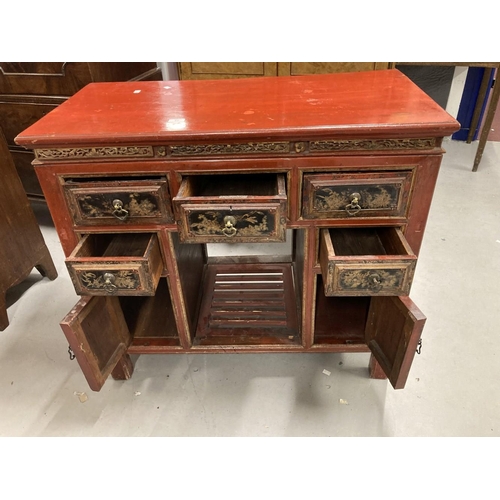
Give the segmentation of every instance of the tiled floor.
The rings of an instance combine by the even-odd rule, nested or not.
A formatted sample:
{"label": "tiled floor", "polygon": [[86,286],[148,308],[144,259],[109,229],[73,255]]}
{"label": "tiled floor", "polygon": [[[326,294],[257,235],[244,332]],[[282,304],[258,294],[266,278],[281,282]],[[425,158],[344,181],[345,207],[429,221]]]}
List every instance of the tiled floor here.
{"label": "tiled floor", "polygon": [[423,335],[423,350],[415,359],[405,390],[394,391],[388,382],[367,378],[368,354],[311,354],[153,355],[136,358],[135,373],[130,381],[120,382],[109,379],[100,393],[90,391],[76,361],[69,361],[66,342],[58,323],[77,300],[66,270],[58,238],[44,209],[36,209],[47,242],[60,276],[53,282],[41,278],[36,272],[9,296],[14,302],[8,310],[11,324],[0,336],[0,436],[500,436],[500,238],[500,143],[488,143],[478,173],[471,172],[476,145],[445,141],[446,153],[438,183],[411,296],[428,318]]}

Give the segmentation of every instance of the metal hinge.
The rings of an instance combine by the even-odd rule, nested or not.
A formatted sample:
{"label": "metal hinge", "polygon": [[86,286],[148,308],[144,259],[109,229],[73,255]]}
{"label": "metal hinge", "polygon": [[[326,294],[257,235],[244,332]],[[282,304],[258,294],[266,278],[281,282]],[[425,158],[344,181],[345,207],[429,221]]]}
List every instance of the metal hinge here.
{"label": "metal hinge", "polygon": [[74,360],[76,357],[71,347],[72,346],[68,346],[68,352],[70,360]]}

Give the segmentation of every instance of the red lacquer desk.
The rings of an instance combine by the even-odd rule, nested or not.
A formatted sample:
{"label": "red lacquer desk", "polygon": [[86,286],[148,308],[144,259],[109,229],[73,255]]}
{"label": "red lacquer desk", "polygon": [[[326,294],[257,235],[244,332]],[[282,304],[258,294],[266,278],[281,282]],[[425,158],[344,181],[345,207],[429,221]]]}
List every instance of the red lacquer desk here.
{"label": "red lacquer desk", "polygon": [[35,150],[35,167],[66,255],[69,274],[81,299],[62,321],[62,328],[92,390],[99,390],[110,374],[117,379],[130,378],[133,368],[129,354],[175,353],[294,352],[371,352],[370,376],[389,379],[394,388],[404,387],[426,319],[409,295],[442,154],[441,139],[459,129],[457,122],[397,70],[361,73],[233,80],[91,84],[17,137],[16,143]]}

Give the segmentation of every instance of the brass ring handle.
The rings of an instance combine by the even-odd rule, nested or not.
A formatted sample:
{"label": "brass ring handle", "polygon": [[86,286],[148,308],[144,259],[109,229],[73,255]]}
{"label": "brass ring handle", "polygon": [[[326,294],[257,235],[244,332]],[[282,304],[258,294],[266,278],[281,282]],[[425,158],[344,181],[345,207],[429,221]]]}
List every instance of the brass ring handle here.
{"label": "brass ring handle", "polygon": [[122,220],[126,220],[129,215],[129,211],[123,208],[123,203],[120,199],[116,199],[112,201],[113,208],[112,215],[116,217],[117,219]]}
{"label": "brass ring handle", "polygon": [[357,214],[361,209],[361,207],[359,204],[360,198],[361,200],[361,195],[356,192],[351,194],[350,199],[350,204],[346,205],[345,209],[348,214],[352,216]]}
{"label": "brass ring handle", "polygon": [[116,291],[117,287],[114,283],[115,283],[116,277],[111,273],[104,273],[103,277],[104,279],[104,289],[109,293],[113,293]]}
{"label": "brass ring handle", "polygon": [[224,229],[223,227],[222,232],[225,236],[229,237],[233,237],[237,232],[237,228],[235,227],[236,221],[236,219],[232,216],[228,216],[224,217]]}
{"label": "brass ring handle", "polygon": [[369,288],[374,291],[377,292],[381,290],[383,285],[382,280],[379,274],[375,273],[369,275]]}

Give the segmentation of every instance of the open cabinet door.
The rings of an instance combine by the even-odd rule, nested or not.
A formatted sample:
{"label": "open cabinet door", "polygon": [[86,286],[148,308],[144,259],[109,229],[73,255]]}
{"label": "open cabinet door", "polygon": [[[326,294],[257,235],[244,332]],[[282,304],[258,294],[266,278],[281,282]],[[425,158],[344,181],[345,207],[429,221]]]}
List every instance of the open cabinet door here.
{"label": "open cabinet door", "polygon": [[365,333],[366,342],[371,351],[392,385],[396,389],[404,388],[426,319],[423,314],[407,296],[395,296],[393,297],[372,297],[368,315]]}
{"label": "open cabinet door", "polygon": [[126,352],[132,338],[124,318],[118,297],[83,297],[63,320],[61,326],[91,389],[95,391],[99,391],[110,374]]}

